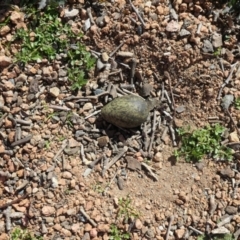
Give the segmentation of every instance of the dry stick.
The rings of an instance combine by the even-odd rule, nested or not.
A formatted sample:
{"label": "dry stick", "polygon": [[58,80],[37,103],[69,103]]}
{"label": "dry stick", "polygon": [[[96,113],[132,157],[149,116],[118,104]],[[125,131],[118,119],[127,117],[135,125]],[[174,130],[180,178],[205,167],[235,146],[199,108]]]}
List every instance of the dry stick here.
{"label": "dry stick", "polygon": [[95,227],[97,226],[97,222],[96,224],[95,221],[90,218],[90,217],[85,211],[81,205],[80,210],[80,211],[87,220]]}
{"label": "dry stick", "polygon": [[176,140],[175,133],[175,132],[172,126],[173,125],[169,125],[169,127],[171,134],[174,148],[175,147],[177,146]]}
{"label": "dry stick", "polygon": [[3,114],[3,115],[0,119],[0,128],[2,124],[4,119],[6,119],[4,118],[8,116],[8,113],[7,113]]}
{"label": "dry stick", "polygon": [[158,177],[154,174],[150,167],[150,165],[149,167],[146,163],[142,162],[141,161],[141,166],[142,166],[149,171],[150,175],[157,181],[158,181]]}
{"label": "dry stick", "polygon": [[140,15],[138,11],[132,3],[131,0],[129,0],[129,2],[131,6],[137,15],[140,21],[145,28],[145,23],[141,16]]}
{"label": "dry stick", "polygon": [[16,130],[15,137],[15,141],[16,141],[20,140],[22,136],[22,132],[20,124],[16,124]]}
{"label": "dry stick", "polygon": [[148,152],[150,153],[152,149],[152,146],[155,134],[156,128],[156,114],[157,114],[156,110],[154,110],[153,121],[152,132],[150,141],[149,146]]}
{"label": "dry stick", "polygon": [[84,149],[83,145],[81,143],[80,151],[80,155],[82,159],[82,161],[84,165],[87,165],[91,162],[89,161],[85,158]]}
{"label": "dry stick", "polygon": [[12,205],[13,204],[17,203],[23,199],[29,196],[31,194],[27,193],[22,196],[14,200],[12,200],[12,201],[7,203],[0,206],[0,210],[1,209],[7,208],[7,207]]}
{"label": "dry stick", "polygon": [[233,215],[231,215],[225,218],[220,222],[216,225],[219,227],[220,227],[228,223],[230,223],[233,217]]}
{"label": "dry stick", "polygon": [[165,240],[168,240],[171,227],[174,220],[174,216],[172,216],[174,215],[170,216],[168,227]]}
{"label": "dry stick", "polygon": [[174,95],[172,90],[172,86],[170,74],[166,71],[165,70],[165,75],[168,79],[169,86],[172,100],[172,108],[174,111],[173,118],[175,115],[175,104]]}
{"label": "dry stick", "polygon": [[91,10],[90,6],[88,9],[87,7],[87,13],[89,17],[92,24],[95,24],[91,11]]}
{"label": "dry stick", "polygon": [[87,119],[95,115],[96,115],[102,111],[100,110],[98,110],[94,112],[84,118],[85,119]]}
{"label": "dry stick", "polygon": [[197,34],[199,35],[202,27],[202,23],[198,24],[198,27],[196,33]]}
{"label": "dry stick", "polygon": [[202,231],[198,230],[195,228],[191,226],[189,226],[189,230],[190,229],[196,233],[200,235],[203,235],[204,233]]}
{"label": "dry stick", "polygon": [[49,108],[51,108],[55,110],[65,111],[69,111],[72,109],[65,107],[54,105],[49,105]]}
{"label": "dry stick", "polygon": [[96,164],[103,158],[103,155],[99,157],[93,161],[88,165],[88,167],[93,169]]}
{"label": "dry stick", "polygon": [[32,136],[32,134],[29,135],[24,138],[14,142],[11,144],[11,147],[14,147],[25,143],[31,140]]}
{"label": "dry stick", "polygon": [[231,69],[230,73],[228,77],[223,84],[222,84],[218,94],[217,100],[218,98],[218,101],[221,97],[222,92],[224,87],[228,84],[229,84],[230,80],[231,82],[233,71],[234,73],[235,68],[238,63],[237,61],[235,64],[231,65]]}
{"label": "dry stick", "polygon": [[132,61],[131,71],[130,76],[130,83],[133,87],[134,86],[134,82],[133,81],[135,73],[136,66],[137,62],[137,59],[135,58],[133,58]]}
{"label": "dry stick", "polygon": [[32,123],[33,122],[29,120],[15,119],[15,122],[23,125],[31,125]]}
{"label": "dry stick", "polygon": [[127,153],[128,147],[126,146],[124,146],[122,150],[122,151],[119,152],[109,163],[105,165],[103,169],[102,174],[104,177],[105,172],[120,159],[125,153],[126,151]]}
{"label": "dry stick", "polygon": [[209,204],[210,209],[209,210],[210,214],[209,212],[210,216],[212,216],[215,211],[217,207],[217,204],[215,202],[215,196],[214,195],[210,195]]}
{"label": "dry stick", "polygon": [[[106,91],[109,92],[110,92],[113,85],[112,83],[109,83]],[[108,95],[106,95],[104,99],[106,103],[107,101],[108,103]]]}
{"label": "dry stick", "polygon": [[53,161],[55,161],[66,147],[67,147],[68,143],[67,139],[66,141],[65,139],[62,144],[62,146],[60,150],[58,151],[53,159]]}
{"label": "dry stick", "polygon": [[108,190],[116,177],[118,173],[118,170],[117,170],[109,183],[109,185],[108,183],[103,192],[103,195],[105,195]]}
{"label": "dry stick", "polygon": [[144,139],[144,151],[147,151],[149,144],[149,139],[147,133],[147,124],[145,121],[143,128],[142,134]]}
{"label": "dry stick", "polygon": [[222,58],[219,59],[222,72],[224,72],[225,71],[223,63]]}
{"label": "dry stick", "polygon": [[109,57],[112,57],[122,46],[125,42],[124,40],[116,49],[109,54]]}
{"label": "dry stick", "polygon": [[6,230],[9,231],[11,230],[11,217],[10,219],[11,209],[13,207],[9,206],[8,206],[6,210],[3,211],[5,212],[3,212],[5,216],[6,226]]}
{"label": "dry stick", "polygon": [[231,115],[231,114],[227,108],[226,111],[228,114],[234,126],[237,131],[238,135],[240,135],[240,131],[234,121]]}

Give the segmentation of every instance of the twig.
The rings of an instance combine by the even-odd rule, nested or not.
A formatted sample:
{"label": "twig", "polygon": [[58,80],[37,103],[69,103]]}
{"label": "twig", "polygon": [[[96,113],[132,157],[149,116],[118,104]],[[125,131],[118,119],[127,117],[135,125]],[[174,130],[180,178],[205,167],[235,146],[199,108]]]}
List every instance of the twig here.
{"label": "twig", "polygon": [[121,152],[118,153],[109,163],[105,165],[103,169],[102,174],[104,177],[105,172],[120,159],[125,153],[126,151],[127,153],[128,147],[126,146],[124,146]]}
{"label": "twig", "polygon": [[154,110],[153,119],[153,121],[152,132],[150,141],[148,151],[150,153],[152,149],[152,146],[155,134],[156,128],[156,114],[157,114],[156,110]]}
{"label": "twig", "polygon": [[5,113],[5,115],[4,113],[0,119],[0,128],[2,125],[4,119],[6,119],[4,118],[8,116],[8,113]]}
{"label": "twig", "polygon": [[16,124],[15,130],[16,128],[15,137],[15,141],[16,141],[20,140],[22,136],[21,125],[20,124]]}
{"label": "twig", "polygon": [[145,28],[145,23],[141,16],[140,15],[138,11],[132,3],[131,0],[129,0],[129,2],[131,6],[137,15],[140,21]]}
{"label": "twig", "polygon": [[234,121],[231,115],[231,114],[227,108],[226,111],[230,118],[234,126],[237,131],[238,135],[240,135],[240,131]]}
{"label": "twig", "polygon": [[8,206],[6,210],[3,211],[5,212],[3,212],[5,216],[6,226],[6,230],[9,231],[11,230],[11,217],[10,219],[11,209],[13,207],[9,206]]}
{"label": "twig", "polygon": [[202,27],[202,23],[200,23],[199,25],[198,23],[198,27],[196,33],[198,35],[199,35]]}
{"label": "twig", "polygon": [[95,24],[91,11],[91,10],[90,6],[88,9],[87,7],[87,13],[89,17],[92,24]]}
{"label": "twig", "polygon": [[145,122],[143,126],[142,137],[143,135],[144,141],[144,151],[147,151],[149,144],[149,138],[147,132],[147,123]]}
{"label": "twig", "polygon": [[109,183],[109,185],[108,183],[103,192],[103,195],[105,195],[108,190],[116,177],[118,173],[118,170],[117,170]]}
{"label": "twig", "polygon": [[175,130],[173,129],[172,125],[169,125],[169,129],[171,133],[173,144],[174,148],[175,147],[177,146],[175,134]]}
{"label": "twig", "polygon": [[223,63],[222,58],[219,59],[222,72],[224,72],[225,71]]}
{"label": "twig", "polygon": [[233,71],[234,73],[235,68],[238,64],[238,62],[234,63],[236,64],[231,65],[231,70],[228,77],[223,84],[222,84],[220,89],[218,95],[217,99],[219,100],[221,97],[222,92],[224,87],[228,84],[229,84],[230,80],[231,82]]}
{"label": "twig", "polygon": [[84,149],[83,145],[81,143],[80,152],[80,156],[81,154],[82,161],[84,165],[87,165],[91,162],[89,161],[85,158]]}
{"label": "twig", "polygon": [[122,46],[125,42],[124,40],[118,47],[109,54],[109,57],[112,57]]}
{"label": "twig", "polygon": [[142,162],[141,163],[141,164],[144,168],[148,170],[151,176],[157,181],[158,181],[158,177],[155,175],[151,169],[146,163]]}
{"label": "twig", "polygon": [[32,123],[32,121],[30,120],[16,119],[15,118],[15,122],[23,125],[31,125]]}
{"label": "twig", "polygon": [[132,61],[131,71],[130,76],[130,83],[133,87],[134,83],[133,81],[135,73],[135,72],[137,61],[137,59],[135,58],[133,58]]}
{"label": "twig", "polygon": [[220,227],[230,222],[231,222],[231,221],[233,217],[233,215],[231,215],[225,218],[216,225],[219,227]]}
{"label": "twig", "polygon": [[87,220],[95,227],[97,226],[97,222],[96,224],[95,221],[90,218],[90,217],[85,211],[81,205],[80,210],[80,211]]}
{"label": "twig", "polygon": [[14,142],[11,144],[11,147],[14,147],[25,143],[31,140],[32,136],[31,134],[29,135],[24,138]]}
{"label": "twig", "polygon": [[203,235],[204,233],[202,231],[198,230],[195,228],[191,226],[189,226],[189,230],[190,229],[196,233],[200,235]]}
{"label": "twig", "polygon": [[174,95],[172,89],[172,85],[171,81],[172,83],[170,75],[167,71],[165,71],[165,75],[168,79],[169,86],[172,100],[172,105],[171,105],[174,112],[173,114],[173,118],[175,115],[175,104]]}
{"label": "twig", "polygon": [[169,235],[173,221],[174,221],[174,216],[172,216],[174,215],[170,216],[168,227],[165,240],[168,240],[169,239]]}
{"label": "twig", "polygon": [[167,91],[165,89],[164,92],[163,92],[166,97],[168,102],[171,107],[172,103]]}
{"label": "twig", "polygon": [[61,153],[67,146],[68,145],[68,141],[65,139],[62,143],[62,147],[61,148],[56,154],[53,159],[53,161],[55,161]]}
{"label": "twig", "polygon": [[163,142],[164,142],[166,134],[168,133],[168,129],[169,129],[166,125],[165,127],[162,134],[161,139]]}
{"label": "twig", "polygon": [[49,105],[49,108],[51,108],[55,110],[65,111],[69,111],[72,109],[68,109],[70,108],[60,106],[54,105],[50,104],[52,105]]}
{"label": "twig", "polygon": [[215,211],[217,207],[217,204],[215,202],[215,196],[214,195],[210,195],[209,204],[209,208],[210,206],[209,213],[211,217]]}
{"label": "twig", "polygon": [[1,209],[7,208],[7,207],[12,205],[13,204],[17,203],[23,199],[29,196],[31,194],[28,193],[26,194],[25,194],[22,196],[14,200],[12,200],[12,201],[7,203],[0,206],[0,210]]}
{"label": "twig", "polygon": [[94,112],[84,118],[85,119],[87,119],[95,115],[96,115],[102,111],[100,110],[98,110]]}

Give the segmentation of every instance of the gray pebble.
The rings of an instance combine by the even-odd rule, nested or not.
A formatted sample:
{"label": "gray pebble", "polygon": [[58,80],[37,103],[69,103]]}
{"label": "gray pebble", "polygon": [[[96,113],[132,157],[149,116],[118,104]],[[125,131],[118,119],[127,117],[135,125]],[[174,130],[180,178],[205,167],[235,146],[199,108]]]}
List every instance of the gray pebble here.
{"label": "gray pebble", "polygon": [[188,30],[184,29],[180,29],[182,30],[179,32],[180,37],[190,36],[189,35],[191,34]]}
{"label": "gray pebble", "polygon": [[214,51],[212,43],[208,40],[204,40],[203,42],[203,46],[202,49],[204,53],[213,53]]}

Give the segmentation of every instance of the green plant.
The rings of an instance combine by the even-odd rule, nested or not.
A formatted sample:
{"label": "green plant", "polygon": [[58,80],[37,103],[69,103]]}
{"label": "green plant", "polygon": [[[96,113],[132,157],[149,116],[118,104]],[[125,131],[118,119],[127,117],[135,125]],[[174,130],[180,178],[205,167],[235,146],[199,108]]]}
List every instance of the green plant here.
{"label": "green plant", "polygon": [[38,240],[42,239],[42,237],[34,237],[32,233],[31,233],[26,229],[21,229],[17,227],[18,228],[13,229],[13,230],[10,235],[10,240],[35,240],[39,239]]}
{"label": "green plant", "polygon": [[221,139],[225,129],[224,127],[218,124],[211,126],[207,126],[204,128],[195,130],[192,132],[188,129],[181,128],[177,130],[179,136],[180,136],[182,143],[181,148],[174,152],[175,157],[185,157],[187,162],[192,161],[199,161],[207,155],[209,155],[216,159],[227,160],[232,160],[232,150],[225,146],[221,145]]}
{"label": "green plant", "polygon": [[130,235],[129,233],[125,233],[121,230],[118,229],[116,225],[111,225],[110,231],[110,235],[109,239],[112,240],[121,240],[130,239]]}
{"label": "green plant", "polygon": [[124,220],[128,221],[128,219],[133,218],[138,218],[139,216],[139,212],[133,208],[135,207],[132,206],[132,202],[129,196],[127,196],[127,197],[119,199],[118,208],[118,214],[117,212],[118,217],[123,217],[124,219]]}
{"label": "green plant", "polygon": [[209,235],[209,237],[205,235],[198,236],[197,240],[234,240],[234,237],[230,234],[219,234],[219,235],[211,237]]}
{"label": "green plant", "polygon": [[218,48],[217,48],[213,54],[215,55],[213,56],[217,56],[215,57],[220,56],[222,48],[221,50],[221,47],[220,47]]}
{"label": "green plant", "polygon": [[50,149],[50,144],[51,144],[50,140],[46,140],[48,141],[45,141],[45,147],[46,149]]}
{"label": "green plant", "polygon": [[235,105],[236,109],[240,110],[240,97],[239,97],[235,99]]}
{"label": "green plant", "polygon": [[86,48],[80,41],[82,34],[75,34],[72,30],[70,25],[64,22],[58,17],[59,13],[56,5],[49,4],[43,11],[37,10],[33,7],[31,5],[25,9],[27,22],[28,20],[27,30],[22,28],[18,29],[13,39],[13,43],[17,43],[21,47],[15,57],[15,62],[19,62],[24,64],[39,61],[44,58],[48,59],[50,62],[56,59],[57,55],[61,57],[62,62],[66,64],[69,80],[72,85],[72,90],[77,90],[87,83],[86,77],[89,70],[94,66],[96,59],[92,57],[90,53],[86,49]]}

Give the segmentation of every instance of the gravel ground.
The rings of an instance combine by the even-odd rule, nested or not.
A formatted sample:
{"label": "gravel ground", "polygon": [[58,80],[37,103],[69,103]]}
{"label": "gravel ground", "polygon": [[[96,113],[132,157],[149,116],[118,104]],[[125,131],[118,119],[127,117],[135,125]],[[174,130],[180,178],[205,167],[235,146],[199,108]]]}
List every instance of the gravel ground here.
{"label": "gravel ground", "polygon": [[[239,13],[233,12],[225,5],[216,2],[206,1],[178,0],[171,2],[160,0],[149,1],[137,0],[133,2],[121,0],[96,2],[80,0],[70,0],[58,9],[60,20],[68,23],[75,33],[83,32],[81,40],[92,55],[98,58],[94,69],[88,72],[89,79],[85,87],[79,90],[72,91],[63,54],[58,55],[54,61],[43,59],[22,64],[14,62],[14,56],[19,50],[19,43],[13,40],[14,33],[21,28],[27,29],[30,21],[25,11],[16,1],[11,5],[1,5],[0,12],[0,115],[0,239],[10,239],[11,232],[18,226],[26,228],[36,236],[45,239],[159,239],[194,239],[203,234],[210,238],[219,234],[232,233],[237,240],[240,233],[240,153],[239,131],[240,111],[232,104],[226,112],[221,106],[221,101],[225,95],[232,95],[236,99],[240,97],[240,36]],[[176,160],[172,154],[179,146],[179,140],[176,135],[176,128],[187,126],[196,129],[211,123],[220,123],[229,130],[224,142],[235,148],[233,161],[216,161],[209,157],[198,163],[188,163],[183,159]],[[149,115],[148,119],[141,127],[134,129],[121,129],[109,124],[100,117],[99,109],[114,98],[128,93],[135,93],[145,97],[156,98],[162,102]],[[113,228],[118,229],[119,236],[113,232]]]}

